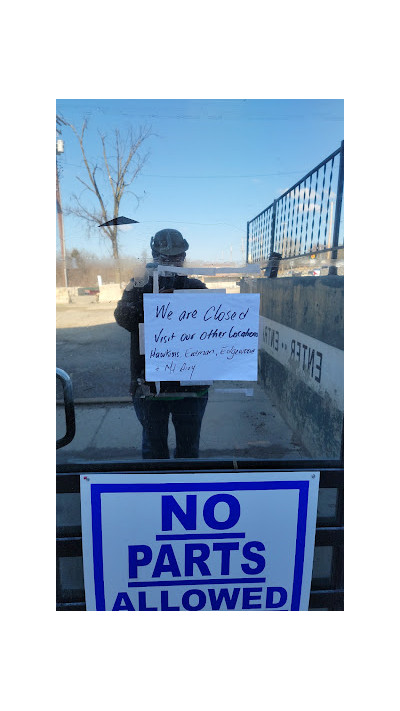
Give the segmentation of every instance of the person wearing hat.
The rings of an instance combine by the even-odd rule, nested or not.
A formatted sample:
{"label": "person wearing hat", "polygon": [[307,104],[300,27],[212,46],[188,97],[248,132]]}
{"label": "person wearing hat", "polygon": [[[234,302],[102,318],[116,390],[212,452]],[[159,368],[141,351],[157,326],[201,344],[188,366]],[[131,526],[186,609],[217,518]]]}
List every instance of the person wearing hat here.
{"label": "person wearing hat", "polygon": [[[142,426],[142,455],[144,459],[169,459],[168,438],[169,415],[171,415],[176,435],[176,446],[174,456],[178,458],[197,458],[199,454],[199,444],[201,424],[208,398],[208,386],[194,385],[181,386],[179,382],[161,382],[159,396],[154,383],[145,383],[145,357],[139,353],[139,323],[144,323],[143,300],[143,293],[153,293],[153,278],[152,275],[144,286],[137,286],[133,278],[127,285],[114,313],[117,323],[131,333],[130,363],[131,367],[131,385],[130,389],[136,414]],[[152,267],[159,265],[183,266],[189,245],[177,229],[162,229],[153,236],[150,243],[153,259]],[[208,288],[200,280],[183,276],[173,275],[159,278],[159,293],[168,293],[178,289],[201,289]]]}

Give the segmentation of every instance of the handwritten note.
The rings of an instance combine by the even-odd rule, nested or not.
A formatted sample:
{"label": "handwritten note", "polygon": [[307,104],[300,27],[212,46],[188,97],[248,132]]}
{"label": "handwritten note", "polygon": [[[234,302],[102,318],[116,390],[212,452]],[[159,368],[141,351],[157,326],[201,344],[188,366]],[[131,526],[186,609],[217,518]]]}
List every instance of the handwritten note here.
{"label": "handwritten note", "polygon": [[226,380],[253,381],[257,380],[257,365],[260,295],[256,294],[209,294],[203,290],[197,293],[144,294],[145,352],[145,376],[147,381],[183,381]]}

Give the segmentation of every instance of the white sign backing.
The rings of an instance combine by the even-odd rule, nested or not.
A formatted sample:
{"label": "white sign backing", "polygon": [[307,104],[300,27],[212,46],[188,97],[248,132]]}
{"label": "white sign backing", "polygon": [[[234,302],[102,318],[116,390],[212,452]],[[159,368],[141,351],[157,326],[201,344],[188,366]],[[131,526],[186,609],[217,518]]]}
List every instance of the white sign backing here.
{"label": "white sign backing", "polygon": [[319,479],[319,472],[265,472],[207,473],[191,474],[131,474],[109,473],[81,475],[81,507],[86,610],[101,611],[149,611],[308,610],[313,561]]}

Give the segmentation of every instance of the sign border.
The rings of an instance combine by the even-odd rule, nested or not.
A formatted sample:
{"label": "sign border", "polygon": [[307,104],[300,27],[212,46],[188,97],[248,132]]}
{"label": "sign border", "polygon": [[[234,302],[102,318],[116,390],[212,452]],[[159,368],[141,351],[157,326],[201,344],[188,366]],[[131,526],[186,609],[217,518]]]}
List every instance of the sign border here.
{"label": "sign border", "polygon": [[290,611],[300,611],[300,607],[304,566],[304,562],[309,496],[309,481],[305,480],[298,481],[238,482],[181,483],[177,482],[167,484],[155,483],[133,483],[125,484],[95,483],[91,484],[92,539],[94,588],[96,604],[96,611],[106,611],[105,602],[102,536],[101,507],[101,495],[105,493],[196,491],[272,490],[287,489],[298,489],[299,493],[295,557],[292,594]]}

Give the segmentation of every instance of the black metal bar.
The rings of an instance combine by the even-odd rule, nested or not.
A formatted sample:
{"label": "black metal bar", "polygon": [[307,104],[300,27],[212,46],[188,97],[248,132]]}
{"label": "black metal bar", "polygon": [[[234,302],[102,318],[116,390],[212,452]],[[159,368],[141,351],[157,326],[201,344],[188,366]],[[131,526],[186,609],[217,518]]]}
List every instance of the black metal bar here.
{"label": "black metal bar", "polygon": [[[309,609],[313,609],[321,607],[327,608],[330,610],[343,610],[344,591],[342,586],[338,586],[331,589],[311,589],[310,594],[310,600]],[[64,594],[64,599],[62,599],[62,594],[58,592],[58,598],[56,602],[57,610],[86,610],[85,597],[84,592],[76,591],[70,592],[66,591]],[[75,599],[66,599],[72,597]]]}
{"label": "black metal bar", "polygon": [[[321,608],[326,609],[329,611],[344,611],[344,589],[334,589],[330,590],[322,589],[320,590],[311,590],[310,592],[309,611]],[[65,601],[57,600],[56,605],[56,611],[86,611],[86,605],[84,595],[79,600],[71,601]]]}
{"label": "black metal bar", "polygon": [[344,531],[343,527],[320,527],[318,526],[316,530],[315,543],[316,546],[338,546],[343,545],[344,535]]}
{"label": "black metal bar", "polygon": [[78,474],[69,473],[70,469],[68,466],[68,473],[59,472],[57,467],[56,486],[56,493],[62,494],[65,493],[80,493],[80,478]]}
{"label": "black metal bar", "polygon": [[61,381],[63,389],[65,414],[66,420],[66,434],[56,442],[56,448],[58,449],[63,447],[70,443],[74,438],[76,429],[75,418],[75,414],[73,396],[72,383],[70,378],[66,372],[60,368],[56,368],[56,376]]}
{"label": "black metal bar", "polygon": [[344,545],[337,545],[333,547],[332,562],[331,572],[332,588],[344,588]]}
{"label": "black metal bar", "polygon": [[56,468],[56,474],[69,474],[97,472],[151,472],[164,473],[172,472],[233,471],[256,471],[314,471],[337,470],[342,469],[342,463],[339,459],[333,460],[293,460],[289,461],[275,460],[242,460],[238,459],[218,460],[183,459],[181,460],[155,460],[150,463],[142,460],[131,462],[114,460],[106,461],[87,461],[58,464]]}
{"label": "black metal bar", "polygon": [[60,565],[60,559],[58,555],[56,557],[56,593],[57,603],[61,597],[61,586]]}
{"label": "black metal bar", "polygon": [[343,480],[342,482],[342,486],[338,486],[338,496],[336,512],[336,518],[339,523],[339,525],[343,525],[344,523],[344,491]]}
{"label": "black metal bar", "polygon": [[[344,538],[344,531],[343,527],[339,526],[334,527],[330,526],[318,525],[316,531],[315,544],[320,546],[329,545],[342,545]],[[57,556],[62,557],[74,557],[82,555],[82,540],[81,535],[72,537],[70,536],[59,536],[56,540],[56,548]]]}
{"label": "black metal bar", "polygon": [[[278,198],[280,200],[293,190],[299,186],[310,177],[310,176],[321,168],[341,151],[341,148],[338,148],[318,165],[311,170],[300,180],[294,185],[290,188]],[[343,146],[343,141],[342,144]]]}
{"label": "black metal bar", "polygon": [[85,604],[85,593],[83,588],[80,590],[63,590],[57,589],[56,604],[59,605],[66,605],[64,604],[73,605],[80,605]]}
{"label": "black metal bar", "polygon": [[[311,591],[309,610],[316,610],[319,608],[323,608],[332,611],[343,611],[344,607],[344,594],[343,590],[331,591],[333,590],[319,590],[317,591]],[[85,602],[58,602],[56,605],[56,611],[86,611],[86,606]]]}
{"label": "black metal bar", "polygon": [[320,469],[320,481],[319,488],[332,488],[343,489],[343,485],[344,473],[343,468],[337,468],[332,470],[328,469]]}
{"label": "black metal bar", "polygon": [[[102,473],[109,472],[133,473],[135,472],[160,473],[166,469],[146,468],[139,469],[135,466],[124,463],[107,462],[109,463],[91,463],[68,465],[60,465],[57,467],[56,486],[56,492],[60,494],[67,493],[80,493],[80,474],[88,474],[92,472]],[[320,481],[319,488],[334,488],[338,489],[338,498],[336,520],[340,526],[343,521],[343,469],[338,468],[336,463],[336,467],[331,469],[312,466],[304,467],[303,471],[320,471]],[[295,467],[288,469],[287,462],[285,467],[277,466],[283,462],[280,462],[271,467],[267,466],[254,468],[246,467],[252,471],[265,471],[276,470],[283,471],[296,469],[296,471],[301,471],[300,467]],[[210,467],[207,471],[211,470],[216,473],[228,470],[223,465],[224,463],[219,462],[217,467]],[[232,462],[230,462],[229,470],[233,472],[243,471],[241,467],[237,469],[233,467]],[[170,467],[176,472],[194,471]],[[77,473],[71,473],[71,468]],[[68,471],[61,471],[66,468]]]}
{"label": "black metal bar", "polygon": [[344,590],[315,590],[310,592],[310,599],[309,610],[321,608],[325,608],[331,611],[344,611]]}
{"label": "black metal bar", "polygon": [[255,217],[250,220],[248,224],[250,224],[253,222],[273,207],[273,203],[270,204],[270,205],[255,216]]}
{"label": "black metal bar", "polygon": [[333,235],[332,246],[332,259],[337,259],[337,250],[339,238],[340,218],[341,220],[342,203],[344,179],[344,141],[342,141],[340,151],[340,160],[338,176],[337,196],[335,214],[335,218]]}
{"label": "black metal bar", "polygon": [[344,419],[343,417],[342,424],[342,429],[341,448],[341,452],[340,457],[342,464],[344,461]]}
{"label": "black metal bar", "polygon": [[247,233],[246,250],[246,264],[248,263],[249,249],[249,221],[247,221]]}
{"label": "black metal bar", "polygon": [[57,538],[56,541],[56,553],[57,557],[79,557],[83,555],[82,548],[82,537],[81,536],[77,537]]}
{"label": "black metal bar", "polygon": [[274,200],[273,204],[271,222],[271,227],[270,246],[268,258],[270,258],[272,254],[274,251],[275,233],[276,213],[276,208],[277,200]]}
{"label": "black metal bar", "polygon": [[56,607],[56,611],[86,611],[86,606],[85,602],[57,602]]}

